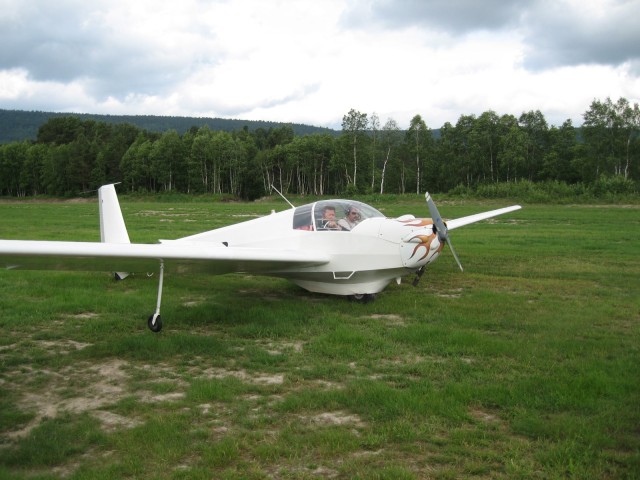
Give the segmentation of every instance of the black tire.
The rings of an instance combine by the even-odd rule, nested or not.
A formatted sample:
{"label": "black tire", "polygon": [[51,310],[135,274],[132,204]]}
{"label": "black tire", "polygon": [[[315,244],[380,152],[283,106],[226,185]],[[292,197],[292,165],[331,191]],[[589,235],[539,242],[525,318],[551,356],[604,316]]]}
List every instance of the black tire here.
{"label": "black tire", "polygon": [[375,294],[356,294],[352,295],[348,295],[348,300],[351,302],[361,303],[363,304],[371,302],[376,299],[375,298]]}
{"label": "black tire", "polygon": [[154,315],[151,315],[148,319],[148,327],[152,332],[157,333],[162,329],[162,322],[161,317],[162,316],[158,315],[155,320],[155,323],[153,323]]}

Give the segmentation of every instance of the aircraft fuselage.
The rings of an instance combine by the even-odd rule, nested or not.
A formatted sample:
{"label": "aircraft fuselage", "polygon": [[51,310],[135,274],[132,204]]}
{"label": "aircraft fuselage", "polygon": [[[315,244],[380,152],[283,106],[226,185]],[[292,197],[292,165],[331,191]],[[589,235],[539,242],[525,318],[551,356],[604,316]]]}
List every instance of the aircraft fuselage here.
{"label": "aircraft fuselage", "polygon": [[434,231],[431,219],[421,219],[408,215],[395,219],[377,216],[364,219],[350,231],[305,229],[293,228],[295,210],[291,209],[285,211],[177,240],[174,242],[210,242],[217,246],[281,249],[287,247],[298,251],[323,252],[329,257],[329,263],[305,267],[277,268],[263,273],[288,279],[305,289],[314,292],[341,295],[373,294],[382,291],[393,279],[397,280],[436,260],[443,247]]}

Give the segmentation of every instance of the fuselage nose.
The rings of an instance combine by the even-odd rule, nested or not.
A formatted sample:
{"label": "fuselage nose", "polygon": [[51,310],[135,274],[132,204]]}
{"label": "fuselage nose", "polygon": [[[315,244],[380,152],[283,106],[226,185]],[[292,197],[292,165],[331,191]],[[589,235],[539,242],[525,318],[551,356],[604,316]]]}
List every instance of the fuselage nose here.
{"label": "fuselage nose", "polygon": [[434,232],[433,225],[427,225],[422,228],[414,230],[404,237],[400,245],[400,252],[404,267],[412,269],[419,268],[434,261],[439,255],[443,246]]}

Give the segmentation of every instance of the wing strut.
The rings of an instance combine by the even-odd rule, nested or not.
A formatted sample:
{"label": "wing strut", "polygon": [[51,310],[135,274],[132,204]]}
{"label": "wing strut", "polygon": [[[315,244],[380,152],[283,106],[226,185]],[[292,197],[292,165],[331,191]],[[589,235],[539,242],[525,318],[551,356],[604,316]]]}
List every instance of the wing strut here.
{"label": "wing strut", "polygon": [[148,325],[149,329],[156,333],[162,329],[162,322],[160,314],[161,301],[162,295],[163,286],[164,268],[164,261],[160,262],[159,282],[157,300],[156,308],[155,313],[150,316],[148,320]]}

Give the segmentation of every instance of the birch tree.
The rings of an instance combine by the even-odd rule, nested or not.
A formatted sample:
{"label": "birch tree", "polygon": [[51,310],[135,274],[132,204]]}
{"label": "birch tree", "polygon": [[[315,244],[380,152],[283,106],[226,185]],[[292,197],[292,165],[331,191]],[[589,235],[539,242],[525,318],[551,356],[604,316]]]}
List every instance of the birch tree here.
{"label": "birch tree", "polygon": [[357,149],[360,138],[362,137],[368,125],[367,114],[351,109],[347,115],[343,116],[342,126],[343,134],[348,136],[352,147],[353,159],[353,175],[352,179],[354,187],[357,187]]}
{"label": "birch tree", "polygon": [[425,122],[420,115],[415,115],[412,119],[407,134],[410,139],[409,146],[415,158],[416,166],[416,194],[420,194],[421,188],[421,168],[424,161],[425,145],[431,137],[431,133]]}
{"label": "birch tree", "polygon": [[392,152],[397,148],[401,141],[401,133],[398,125],[396,121],[390,118],[389,118],[382,129],[381,136],[381,140],[384,150],[384,157],[381,175],[380,186],[380,194],[384,194],[384,188],[385,176],[388,163],[391,157]]}
{"label": "birch tree", "polygon": [[372,161],[371,168],[371,192],[373,192],[375,187],[376,165],[377,154],[378,146],[378,139],[380,127],[380,121],[378,115],[374,112],[371,116],[370,124],[371,130],[372,140],[371,157]]}

